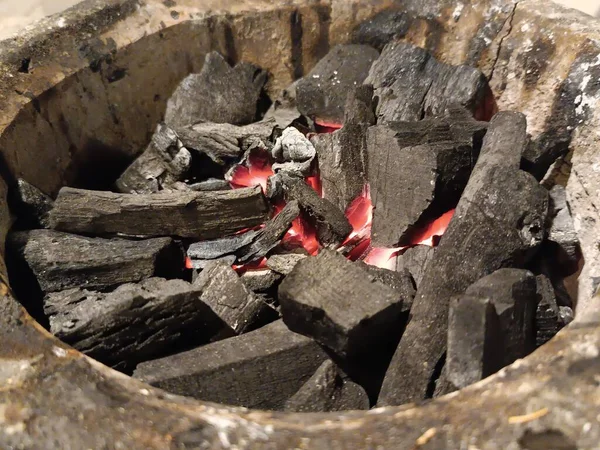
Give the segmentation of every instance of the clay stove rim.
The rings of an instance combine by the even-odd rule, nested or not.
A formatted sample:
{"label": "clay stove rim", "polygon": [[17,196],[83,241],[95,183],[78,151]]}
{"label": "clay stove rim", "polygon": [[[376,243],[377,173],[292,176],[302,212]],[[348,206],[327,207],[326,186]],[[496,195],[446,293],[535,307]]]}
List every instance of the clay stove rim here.
{"label": "clay stove rim", "polygon": [[[585,418],[588,411],[599,411],[600,399],[586,380],[586,363],[597,360],[600,346],[600,308],[595,304],[549,343],[496,375],[461,391],[420,406],[410,404],[367,412],[316,414],[279,414],[208,404],[167,394],[116,372],[65,346],[36,324],[13,299],[6,284],[0,283],[1,338],[5,344],[0,347],[0,406],[7,401],[26,406],[45,389],[42,374],[74,369],[107,383],[130,400],[119,407],[134,411],[136,417],[168,417],[172,419],[146,431],[152,436],[152,445],[158,448],[172,438],[203,428],[202,441],[211,443],[213,448],[228,448],[236,441],[238,448],[282,448],[302,439],[307,444],[360,448],[376,443],[396,448],[416,448],[461,440],[460,436],[466,436],[479,445],[490,443],[501,448],[517,439],[531,423],[559,430],[584,446],[600,439],[599,425],[576,429],[564,420],[566,412],[572,420]],[[65,56],[65,49],[74,50],[74,43],[83,41],[94,26],[103,39],[111,38],[119,50],[139,40],[147,33],[159,31],[163,26],[170,27],[189,19],[175,19],[166,4],[157,0],[90,0],[58,16],[46,19],[13,40],[0,43],[0,134],[9,127],[21,109],[35,97],[88,66],[89,62],[76,54]],[[600,25],[593,20],[543,1],[524,0],[517,5],[524,16],[561,30],[569,26],[579,42],[600,36]],[[178,0],[178,9],[197,18],[249,12],[255,13],[311,7],[314,2],[301,0],[272,5],[268,0],[208,1]],[[317,3],[331,7],[331,29],[339,33],[332,41],[344,41],[350,28],[344,21],[361,20],[354,7],[361,1],[332,0]],[[38,67],[35,79],[27,81],[15,74],[15,64],[22,56],[34,54]],[[82,436],[108,434],[117,438],[119,431],[91,427],[82,420],[80,424],[72,424]],[[364,5],[367,17],[395,2],[381,0]],[[8,226],[6,204],[1,203],[0,228],[3,238]],[[515,8],[516,1],[491,1],[499,8]],[[407,38],[422,44],[423,35],[418,30]],[[121,423],[136,428],[135,418],[121,419]],[[491,52],[479,61],[484,66],[495,56]],[[73,374],[72,385],[79,386],[82,381]],[[444,4],[455,8],[459,2],[450,0]],[[15,364],[32,370],[13,370]],[[504,98],[505,105],[510,106],[511,98]],[[419,3],[406,1],[407,8]],[[583,137],[587,124],[581,124]],[[577,390],[576,398],[571,394],[575,386]],[[46,413],[54,413],[50,404]],[[455,33],[453,25],[445,24]]]}

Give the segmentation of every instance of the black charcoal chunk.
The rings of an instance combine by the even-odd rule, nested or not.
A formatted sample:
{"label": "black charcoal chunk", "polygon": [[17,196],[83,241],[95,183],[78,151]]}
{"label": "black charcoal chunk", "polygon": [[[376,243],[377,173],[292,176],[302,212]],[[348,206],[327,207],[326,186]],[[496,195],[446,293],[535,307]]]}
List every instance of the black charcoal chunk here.
{"label": "black charcoal chunk", "polygon": [[491,92],[485,77],[479,70],[468,66],[452,66],[439,62],[425,50],[403,42],[391,42],[385,46],[380,56],[373,64],[365,82],[374,85],[375,94],[379,99],[377,110],[378,124],[393,121],[417,121],[427,116],[441,115],[448,106],[459,104],[469,110],[473,115],[478,116],[489,100]]}
{"label": "black charcoal chunk", "polygon": [[290,412],[327,412],[353,410],[369,410],[369,400],[364,388],[348,379],[331,360],[326,360],[317,370],[311,378],[285,403],[284,410]]}
{"label": "black charcoal chunk", "polygon": [[147,148],[123,173],[116,182],[116,186],[119,192],[125,193],[148,194],[172,187],[174,183],[184,179],[190,168],[192,158],[190,152],[183,145],[176,132],[164,124],[159,124]]}
{"label": "black charcoal chunk", "polygon": [[206,345],[183,353],[139,364],[134,374],[135,378],[175,394],[189,396],[200,400],[230,405],[261,409],[281,409],[287,400],[300,389],[327,357],[326,353],[313,340],[290,331],[280,319],[264,327],[246,334]]}
{"label": "black charcoal chunk", "polygon": [[540,275],[536,276],[537,286],[538,303],[535,318],[536,346],[539,347],[548,341],[558,333],[565,325],[569,323],[571,318],[566,310],[561,311],[560,307],[558,306],[554,288],[550,280],[544,275]]}
{"label": "black charcoal chunk", "polygon": [[230,184],[225,180],[212,178],[201,182],[190,184],[189,187],[190,190],[198,192],[205,191],[209,191],[230,190],[231,188]]}
{"label": "black charcoal chunk", "polygon": [[177,128],[202,122],[229,123],[236,125],[241,125],[253,122],[257,115],[257,106],[262,89],[267,79],[267,73],[252,64],[241,62],[232,68],[218,52],[210,52],[206,57],[201,73],[188,75],[179,85],[167,103],[165,122],[173,128]]}
{"label": "black charcoal chunk", "polygon": [[367,271],[368,274],[374,277],[374,279],[393,289],[400,294],[403,300],[402,306],[402,310],[407,312],[410,311],[416,292],[412,276],[407,270],[402,270],[394,271],[366,264],[362,261],[358,261],[354,264],[357,264]]}
{"label": "black charcoal chunk", "polygon": [[558,248],[558,253],[555,257],[555,263],[558,262],[568,266],[576,267],[580,256],[579,241],[572,217],[567,202],[565,188],[559,185],[555,185],[550,191],[550,210],[551,224],[548,233],[548,240],[554,243]]}
{"label": "black charcoal chunk", "polygon": [[290,274],[294,268],[299,262],[307,257],[307,255],[299,253],[292,253],[288,254],[278,254],[270,256],[267,261],[267,266],[272,270],[278,273],[286,276]]}
{"label": "black charcoal chunk", "polygon": [[63,341],[91,357],[108,365],[122,369],[133,369],[137,363],[165,355],[170,347],[184,340],[205,344],[226,326],[201,299],[202,289],[182,280],[167,280],[160,278],[151,278],[136,284],[123,284],[113,292],[105,293],[78,288],[49,294],[45,299],[44,309],[50,318],[50,331]]}
{"label": "black charcoal chunk", "polygon": [[269,217],[270,209],[260,187],[252,187],[227,191],[201,192],[162,192],[154,194],[124,194],[68,188],[62,188],[55,202],[55,206],[50,215],[51,227],[57,230],[77,233],[102,235],[119,234],[133,236],[176,236],[185,238],[212,239],[232,234],[241,230],[262,224]]}
{"label": "black charcoal chunk", "polygon": [[348,92],[363,83],[368,74],[372,64],[380,54],[377,50],[367,45],[339,45],[333,48],[324,58],[320,60],[310,73],[298,82],[296,88],[297,103],[298,109],[303,115],[321,120],[323,122],[342,123],[344,116],[344,107]]}
{"label": "black charcoal chunk", "polygon": [[248,289],[258,294],[267,294],[276,289],[283,277],[281,274],[269,269],[264,269],[260,270],[250,270],[245,272],[241,275],[241,279]]}
{"label": "black charcoal chunk", "polygon": [[433,258],[435,251],[434,247],[423,245],[418,245],[408,249],[401,255],[397,258],[396,270],[398,271],[406,269],[410,272],[417,288],[418,289],[428,265]]}
{"label": "black charcoal chunk", "polygon": [[17,226],[20,228],[34,229],[41,228],[49,228],[49,214],[53,207],[53,202],[51,198],[46,195],[34,186],[22,179],[18,179],[16,185],[10,193],[10,206],[17,216]]}
{"label": "black charcoal chunk", "polygon": [[28,268],[36,278],[42,292],[49,293],[76,287],[101,290],[116,286],[123,283],[136,282],[152,276],[169,276],[177,273],[183,269],[183,255],[170,238],[159,238],[134,241],[119,239],[90,238],[49,230],[34,230],[9,234],[8,247],[17,260]]}
{"label": "black charcoal chunk", "polygon": [[367,44],[381,51],[387,43],[405,36],[409,29],[411,21],[406,12],[387,9],[380,12],[370,19],[359,24],[353,33],[352,38],[353,42],[360,44]]}
{"label": "black charcoal chunk", "polygon": [[446,350],[448,309],[450,298],[463,293],[471,284],[505,266],[523,267],[535,253],[544,238],[544,226],[548,210],[548,193],[531,175],[519,170],[520,158],[527,139],[525,117],[517,113],[503,112],[495,116],[486,135],[480,156],[454,214],[453,218],[425,272],[411,310],[412,319],[408,324],[386,375],[379,400],[380,405],[396,405],[425,398],[430,384]]}
{"label": "black charcoal chunk", "polygon": [[337,252],[324,250],[315,257],[307,258],[299,262],[279,286],[279,298],[283,319],[290,329],[310,337],[343,357],[364,352],[391,333],[397,332],[402,313],[402,305],[404,300],[399,292],[378,281],[362,267],[351,262]]}

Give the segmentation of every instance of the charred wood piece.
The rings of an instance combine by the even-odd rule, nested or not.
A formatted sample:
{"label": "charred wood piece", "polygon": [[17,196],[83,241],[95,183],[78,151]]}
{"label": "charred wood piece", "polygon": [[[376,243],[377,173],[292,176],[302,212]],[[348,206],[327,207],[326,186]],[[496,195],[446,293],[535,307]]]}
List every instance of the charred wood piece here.
{"label": "charred wood piece", "polygon": [[165,117],[165,122],[174,129],[203,122],[228,123],[238,125],[248,124],[254,121],[257,115],[257,106],[260,95],[267,78],[266,72],[251,64],[243,62],[232,68],[218,52],[212,52],[207,55],[201,72],[197,74],[191,74],[182,81],[168,101]]}
{"label": "charred wood piece", "polygon": [[364,388],[348,379],[331,360],[326,360],[317,370],[314,374],[285,404],[284,411],[293,412],[325,412],[355,410],[369,410],[369,400]]}
{"label": "charred wood piece", "polygon": [[76,233],[102,235],[118,234],[136,236],[177,236],[185,238],[211,239],[234,233],[243,229],[257,226],[265,221],[269,214],[269,207],[259,187],[227,191],[205,192],[170,192],[141,195],[123,194],[68,188],[62,188],[55,202],[55,206],[50,215],[51,227],[57,230]]}
{"label": "charred wood piece", "polygon": [[135,241],[120,239],[89,238],[50,230],[34,230],[9,234],[8,245],[10,252],[35,275],[42,293],[54,292],[76,287],[98,290],[104,290],[124,283],[135,282],[154,276],[169,277],[183,270],[183,254],[170,238],[159,238]]}
{"label": "charred wood piece", "polygon": [[405,269],[409,271],[413,279],[417,289],[418,289],[428,265],[433,258],[436,249],[433,247],[422,245],[417,245],[406,250],[402,255],[398,256],[396,264],[396,270],[400,271]]}
{"label": "charred wood piece", "polygon": [[303,115],[326,122],[341,123],[344,118],[344,108],[348,93],[358,85],[361,85],[369,73],[372,63],[379,57],[379,51],[367,45],[351,45],[339,45],[334,48],[323,58],[317,64],[310,73],[298,82],[296,88],[298,109]]}
{"label": "charred wood piece", "polygon": [[[294,200],[298,202],[302,211],[306,214],[306,218],[313,223],[317,231],[317,237],[320,243],[326,246],[336,246],[343,242],[352,231],[352,227],[342,211],[329,201],[322,198],[302,179],[282,173],[280,173],[270,179],[279,178],[285,198],[289,202]],[[277,185],[277,181],[271,184]]]}
{"label": "charred wood piece", "polygon": [[212,310],[201,300],[202,288],[180,280],[167,280],[160,278],[151,278],[136,284],[123,284],[113,292],[105,293],[76,288],[49,294],[44,300],[44,308],[50,319],[50,331],[64,342],[93,358],[106,364],[124,370],[134,368],[137,363],[165,355],[165,349],[184,341],[191,340],[198,343],[206,343],[226,326]]}
{"label": "charred wood piece", "polygon": [[190,153],[183,145],[176,132],[164,124],[159,124],[147,148],[123,173],[116,182],[117,189],[122,193],[149,194],[171,187],[174,183],[183,180],[190,168],[192,158]]}
{"label": "charred wood piece", "polygon": [[376,95],[379,99],[376,111],[379,123],[394,121],[417,121],[428,116],[441,115],[448,106],[459,104],[469,110],[475,116],[486,115],[479,112],[484,109],[491,96],[491,92],[484,74],[477,69],[467,66],[452,66],[441,63],[425,50],[402,42],[391,42],[384,47],[380,57],[373,64],[365,82],[374,86]]}
{"label": "charred wood piece", "polygon": [[273,166],[273,170],[277,172],[281,171],[297,175],[310,175],[312,164],[316,156],[316,151],[312,143],[299,131],[296,128],[290,127],[284,130],[281,136],[277,139],[274,147],[272,150],[272,155],[276,162]]}
{"label": "charred wood piece", "polygon": [[572,312],[571,308],[558,306],[554,288],[550,280],[544,275],[540,275],[536,276],[538,301],[535,317],[535,344],[538,347],[549,341],[553,337],[566,325],[572,320]]}
{"label": "charred wood piece", "polygon": [[267,266],[272,270],[276,272],[285,276],[289,275],[297,264],[308,256],[304,254],[292,253],[288,254],[279,254],[270,256],[267,261]]}
{"label": "charred wood piece", "polygon": [[337,252],[324,250],[315,257],[307,258],[299,262],[279,287],[279,298],[283,319],[291,330],[311,337],[321,344],[329,348],[342,357],[359,354],[371,347],[391,333],[397,332],[398,325],[401,320],[403,299],[399,292],[380,282],[360,266],[349,261]]}
{"label": "charred wood piece", "polygon": [[229,264],[216,262],[205,268],[193,283],[202,293],[199,299],[207,304],[218,317],[230,328],[228,335],[241,334],[257,327],[261,320],[265,320],[269,314],[274,315],[274,311],[259,297],[253,294],[244,284]]}
{"label": "charred wood piece", "polygon": [[397,11],[387,9],[374,16],[370,19],[361,23],[353,32],[352,39],[353,43],[370,45],[380,51],[390,42],[405,36],[410,27],[411,20],[407,12]]}
{"label": "charred wood piece", "polygon": [[558,263],[567,269],[563,273],[564,277],[576,271],[580,255],[579,240],[567,202],[565,188],[559,185],[555,185],[550,191],[550,210],[551,224],[548,233],[548,241],[554,243],[557,250],[553,259],[554,264]]}
{"label": "charred wood piece", "polygon": [[37,188],[22,179],[18,179],[16,185],[10,193],[9,199],[11,208],[17,214],[17,220],[16,227],[23,229],[29,229],[50,228],[49,214],[53,207],[53,200]]}
{"label": "charred wood piece", "polygon": [[134,373],[134,377],[175,394],[189,396],[205,401],[262,409],[281,409],[287,400],[300,389],[327,357],[326,353],[313,340],[290,331],[280,319],[264,327],[246,334],[206,345],[183,353],[140,364]]}
{"label": "charred wood piece", "polygon": [[446,349],[448,309],[450,298],[463,292],[474,282],[502,267],[523,267],[543,240],[545,222],[548,209],[548,193],[532,176],[518,169],[522,152],[526,142],[526,122],[523,115],[505,112],[496,115],[491,123],[479,158],[452,220],[425,273],[411,310],[412,318],[406,329],[386,375],[379,401],[381,405],[396,405],[425,398],[429,384]]}

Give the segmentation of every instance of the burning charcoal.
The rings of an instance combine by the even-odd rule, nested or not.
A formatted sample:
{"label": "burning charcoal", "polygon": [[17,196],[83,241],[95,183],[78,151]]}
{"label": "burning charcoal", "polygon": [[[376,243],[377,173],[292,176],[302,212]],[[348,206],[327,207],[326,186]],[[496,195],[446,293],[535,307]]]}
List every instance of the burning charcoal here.
{"label": "burning charcoal", "polygon": [[118,194],[109,192],[91,191],[66,187],[61,189],[50,216],[51,226],[57,230],[77,233],[103,235],[116,233],[134,236],[177,236],[187,238],[210,239],[219,237],[262,224],[269,216],[269,207],[260,187],[214,192],[170,192],[142,195]]}
{"label": "burning charcoal", "polygon": [[164,124],[159,124],[147,149],[130,165],[116,182],[117,189],[123,193],[149,194],[167,188],[174,183],[182,180],[190,168],[191,160],[191,154],[183,145],[174,131]]}
{"label": "burning charcoal", "polygon": [[298,175],[309,175],[311,172],[311,165],[316,155],[316,151],[312,143],[299,131],[296,128],[290,127],[283,130],[282,136],[278,138],[272,151],[273,156],[277,162],[273,166],[273,170],[276,172],[280,171],[287,172]]}
{"label": "burning charcoal", "polygon": [[280,129],[285,129],[291,126],[302,117],[296,106],[296,86],[299,80],[298,80],[285,89],[283,91],[279,98],[275,100],[265,115],[264,120],[274,120],[277,125]]}
{"label": "burning charcoal", "polygon": [[401,42],[391,42],[385,46],[380,56],[373,64],[365,82],[374,85],[375,94],[379,99],[376,111],[379,123],[394,121],[417,121],[426,116],[434,116],[442,114],[449,105],[460,104],[477,116],[491,96],[491,91],[483,74],[477,69],[467,66],[452,66],[441,63],[431,56],[426,50]]}
{"label": "burning charcoal", "polygon": [[327,357],[324,351],[312,340],[290,331],[280,319],[272,324],[246,334],[206,345],[187,352],[140,364],[134,372],[134,376],[150,384],[175,394],[189,396],[200,400],[259,409],[281,409],[286,401],[298,391]]}
{"label": "burning charcoal", "polygon": [[171,238],[159,238],[136,241],[117,239],[90,238],[48,230],[33,230],[9,234],[8,244],[15,257],[27,266],[36,277],[40,287],[44,293],[59,291],[74,287],[101,290],[124,283],[136,282],[148,277],[172,275],[183,269],[183,255],[173,244]]}
{"label": "burning charcoal", "polygon": [[279,287],[279,298],[283,319],[290,329],[313,338],[343,357],[364,352],[388,333],[395,333],[401,318],[403,298],[400,293],[378,281],[365,270],[334,251],[324,250],[317,256],[300,261]]}
{"label": "burning charcoal", "polygon": [[406,329],[386,375],[379,401],[379,405],[395,405],[423,399],[426,395],[428,386],[446,349],[448,305],[451,297],[462,293],[472,283],[504,266],[523,267],[540,244],[544,236],[543,230],[548,208],[548,193],[531,175],[518,169],[522,152],[526,142],[526,121],[522,114],[503,112],[495,116],[486,135],[481,153],[451,222],[425,272],[411,310],[412,318]]}
{"label": "burning charcoal", "polygon": [[191,74],[182,81],[168,101],[165,117],[165,122],[174,129],[203,122],[228,123],[238,125],[252,123],[257,117],[257,104],[263,87],[267,79],[266,72],[249,63],[242,62],[232,68],[218,52],[211,52],[206,56],[204,66],[199,74]]}
{"label": "burning charcoal", "polygon": [[279,283],[283,278],[282,275],[272,270],[266,269],[261,270],[250,270],[245,272],[241,275],[241,279],[248,289],[258,294],[266,294],[277,287]]}
{"label": "burning charcoal", "polygon": [[418,245],[408,249],[401,255],[397,258],[396,270],[399,271],[405,269],[409,271],[412,276],[418,290],[428,265],[433,258],[435,251],[434,247],[423,245]]}
{"label": "burning charcoal", "polygon": [[373,86],[366,85],[357,87],[348,97],[346,104],[344,127],[333,133],[316,134],[312,139],[318,155],[319,169],[322,181],[323,196],[344,211],[356,197],[361,194],[367,182],[367,168],[366,135],[368,127],[375,123],[372,98],[373,94]]}
{"label": "burning charcoal", "polygon": [[364,389],[359,385],[349,380],[331,360],[326,360],[317,370],[314,374],[285,404],[284,411],[293,412],[325,412],[355,410],[368,410],[370,405],[368,397]]}
{"label": "burning charcoal", "polygon": [[516,269],[500,269],[476,282],[466,290],[466,294],[489,299],[494,306],[499,319],[499,324],[504,340],[502,361],[504,366],[509,365],[517,359],[525,357],[535,349],[534,317],[537,302],[536,297],[536,278],[530,271]]}
{"label": "burning charcoal", "polygon": [[368,20],[360,23],[353,33],[353,42],[360,44],[367,44],[381,51],[387,43],[402,37],[406,34],[410,26],[410,20],[408,16],[405,12],[386,9]]}
{"label": "burning charcoal", "polygon": [[554,289],[550,280],[545,275],[539,275],[536,277],[537,285],[537,293],[539,301],[535,317],[536,342],[535,343],[537,347],[541,346],[555,336],[570,320],[568,313],[565,309],[561,317],[561,311],[558,306]]}
{"label": "burning charcoal", "polygon": [[448,321],[448,345],[444,377],[446,383],[445,387],[438,389],[438,396],[463,388],[484,378],[496,372],[503,367],[503,335],[496,310],[490,297],[473,294],[465,294],[451,300]]}
{"label": "burning charcoal", "polygon": [[213,123],[209,122],[201,123],[177,129],[178,135],[186,148],[208,155],[216,164],[225,165],[230,159],[239,158],[242,154],[244,145],[249,143],[253,139],[259,139],[265,142],[270,138],[276,125],[272,119],[271,121],[263,121],[243,126],[239,126],[223,123]]}
{"label": "burning charcoal", "polygon": [[281,180],[286,199],[290,201],[296,200],[299,204],[301,209],[307,214],[309,220],[316,226],[318,240],[324,245],[329,246],[335,246],[343,242],[352,231],[352,227],[347,219],[341,210],[327,200],[323,199],[310,187],[303,180],[280,172],[277,176]]}
{"label": "burning charcoal", "polygon": [[231,190],[230,184],[226,180],[216,179],[209,179],[202,182],[196,183],[189,185],[190,189],[197,192],[208,191]]}
{"label": "burning charcoal", "polygon": [[202,288],[180,280],[167,280],[160,278],[151,278],[136,284],[124,284],[111,293],[98,292],[77,288],[50,294],[46,297],[44,307],[50,319],[50,331],[64,342],[93,358],[106,364],[121,369],[132,369],[137,363],[164,355],[166,349],[183,340],[205,343],[226,326],[201,299]]}
{"label": "burning charcoal", "polygon": [[417,224],[439,215],[447,205],[455,205],[468,181],[474,161],[473,149],[469,144],[450,141],[445,141],[406,147],[404,142],[401,129],[389,124],[371,127],[368,131],[367,142],[371,196],[374,208],[373,214],[372,237],[374,245],[382,247],[393,247],[407,243],[411,233]]}
{"label": "burning charcoal", "polygon": [[324,58],[320,60],[310,73],[297,83],[297,103],[299,111],[305,116],[318,119],[322,122],[341,123],[344,117],[344,107],[348,92],[358,85],[362,84],[368,74],[372,64],[379,55],[378,51],[367,45],[338,45],[329,52]]}
{"label": "burning charcoal", "polygon": [[22,179],[18,179],[16,185],[9,198],[11,202],[11,207],[16,213],[19,227],[31,229],[44,228],[49,228],[49,214],[53,207],[53,202],[51,198],[46,195],[34,186]]}
{"label": "burning charcoal", "polygon": [[557,185],[550,190],[551,208],[550,214],[552,220],[547,239],[555,244],[560,250],[559,254],[554,259],[556,264],[556,260],[561,261],[568,265],[576,267],[579,260],[579,242],[577,234],[574,227],[574,223],[567,204],[565,187]]}
{"label": "burning charcoal", "polygon": [[253,328],[262,320],[269,311],[269,306],[247,289],[235,271],[228,264],[216,262],[205,268],[194,282],[194,286],[198,287],[202,292],[200,299],[211,308],[214,312],[231,330],[235,334],[242,334]]}
{"label": "burning charcoal", "polygon": [[286,276],[289,275],[297,264],[299,262],[308,256],[304,254],[292,253],[290,254],[279,254],[270,256],[267,261],[267,266],[272,270],[278,273]]}

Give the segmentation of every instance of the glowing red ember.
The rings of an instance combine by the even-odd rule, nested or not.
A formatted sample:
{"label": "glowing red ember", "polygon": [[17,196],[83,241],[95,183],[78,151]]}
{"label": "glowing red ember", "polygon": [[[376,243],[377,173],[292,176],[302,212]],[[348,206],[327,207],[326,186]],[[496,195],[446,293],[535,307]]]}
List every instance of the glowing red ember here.
{"label": "glowing red ember", "polygon": [[343,125],[338,123],[323,121],[319,119],[315,119],[314,121],[315,125],[315,130],[319,133],[332,133],[339,129],[340,129],[344,126]]}
{"label": "glowing red ember", "polygon": [[261,186],[264,192],[266,192],[267,181],[270,176],[274,175],[269,157],[266,152],[252,152],[248,158],[246,166],[241,164],[235,167],[231,175],[230,185],[235,189],[245,187]]}

